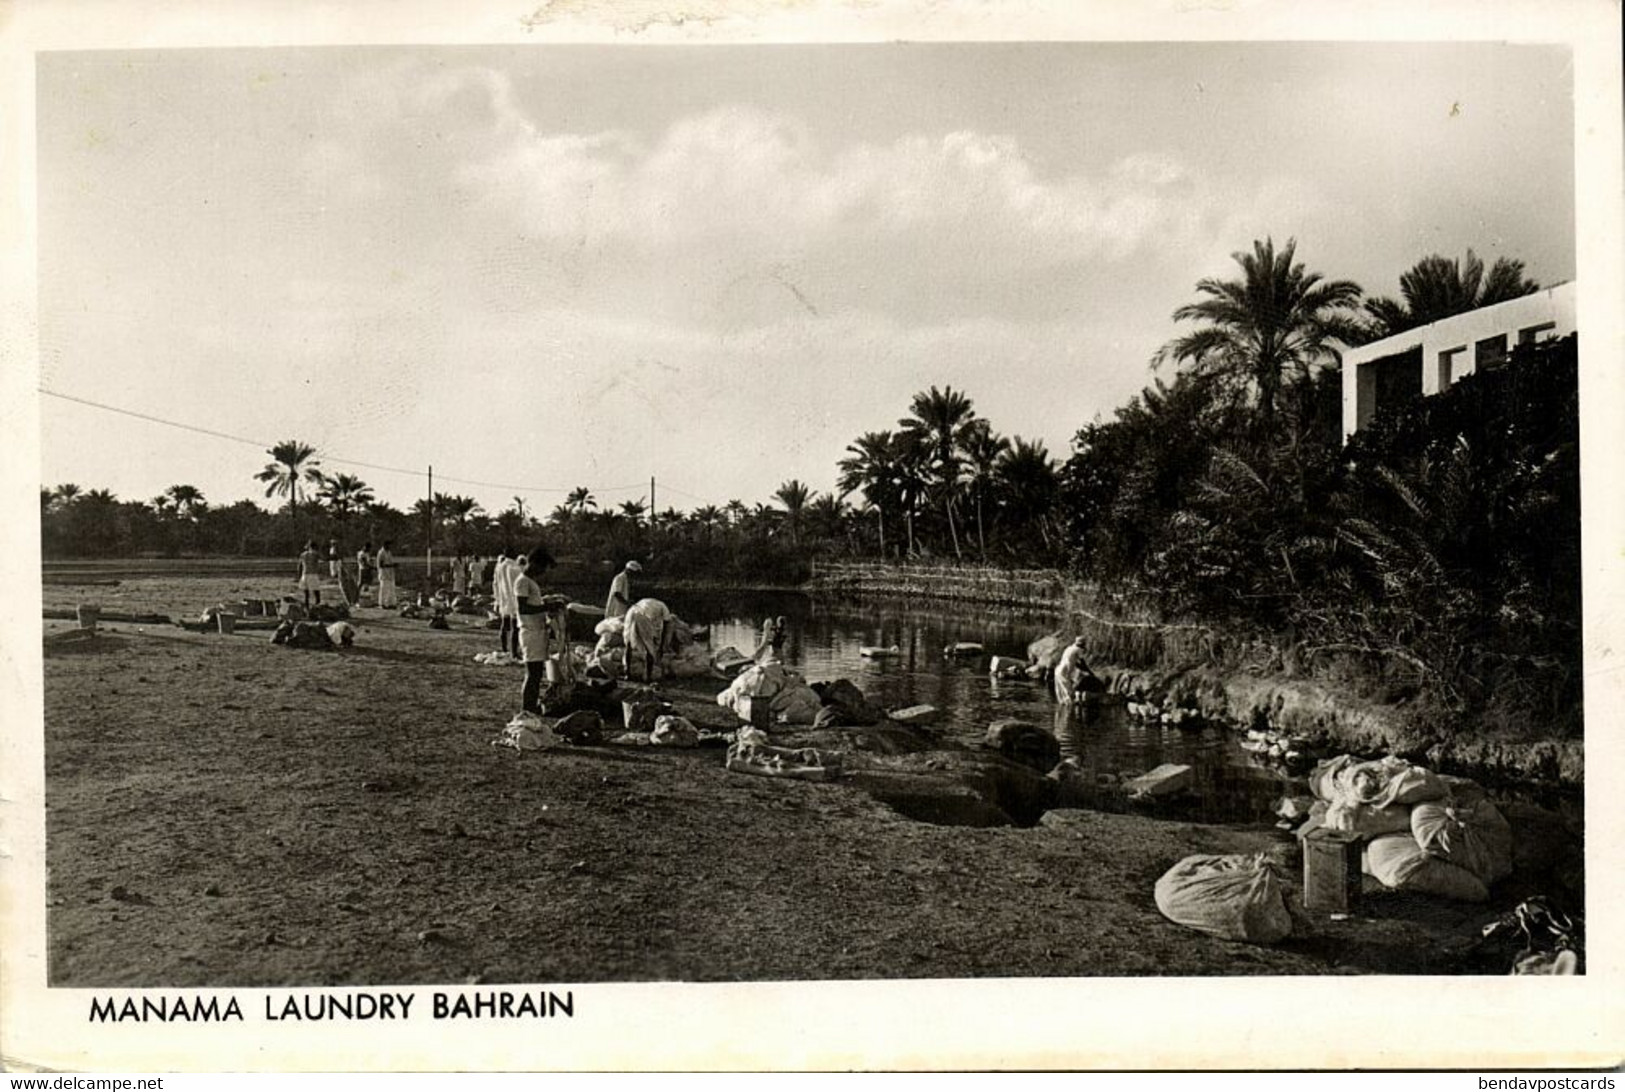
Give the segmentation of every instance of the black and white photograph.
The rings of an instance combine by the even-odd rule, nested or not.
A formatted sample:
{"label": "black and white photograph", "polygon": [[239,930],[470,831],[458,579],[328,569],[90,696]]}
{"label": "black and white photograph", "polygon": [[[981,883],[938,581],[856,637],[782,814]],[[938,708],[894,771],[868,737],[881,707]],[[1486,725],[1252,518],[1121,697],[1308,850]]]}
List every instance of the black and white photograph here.
{"label": "black and white photograph", "polygon": [[[1173,13],[1129,35],[1123,9],[1018,6],[1043,20],[1002,30],[984,8],[910,36],[898,5],[838,6],[839,32],[819,33],[811,6],[520,5],[463,33],[399,32],[382,13],[364,36],[193,10],[147,32],[74,32],[35,5],[34,47],[11,51],[30,117],[7,286],[31,285],[5,365],[18,461],[7,473],[7,1015],[14,1044],[43,1031],[16,1008],[25,988],[78,1044],[9,1062],[94,1069],[101,1048],[163,1068],[166,1036],[208,1043],[220,1068],[306,1067],[272,1036],[328,1037],[337,1069],[364,1035],[384,1064],[460,1068],[1065,1068],[1243,1064],[1620,1064],[1618,985],[1617,842],[1617,500],[1619,261],[1618,116],[1617,4],[1488,7],[1490,31],[1360,20],[1398,7],[1328,3],[1323,37],[1303,9]],[[1528,1023],[1425,1037],[1411,1012],[1493,1013],[1496,993]],[[1102,1031],[1179,993],[1188,1008],[1116,1042]],[[460,1035],[499,1037],[488,1060],[423,1053]],[[1242,1037],[1251,1014],[1283,1041]]]}

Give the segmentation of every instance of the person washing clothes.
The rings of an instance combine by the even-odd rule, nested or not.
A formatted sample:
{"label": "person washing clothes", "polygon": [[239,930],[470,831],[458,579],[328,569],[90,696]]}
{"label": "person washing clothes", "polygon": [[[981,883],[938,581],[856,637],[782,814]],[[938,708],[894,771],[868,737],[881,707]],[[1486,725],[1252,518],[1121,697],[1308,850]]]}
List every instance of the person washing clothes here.
{"label": "person washing clothes", "polygon": [[640,662],[644,669],[644,682],[655,682],[663,657],[670,644],[672,615],[666,605],[658,599],[645,598],[632,605],[624,615],[623,636],[623,667],[625,676],[629,681],[634,678],[633,665]]}
{"label": "person washing clothes", "polygon": [[536,547],[530,555],[519,559],[512,584],[512,594],[518,622],[518,646],[526,669],[521,698],[523,711],[539,716],[543,715],[540,696],[550,650],[547,621],[542,590],[536,579],[556,563],[545,547]]}
{"label": "person washing clothes", "polygon": [[632,574],[641,573],[641,565],[635,560],[628,560],[622,570],[613,578],[605,608],[605,618],[623,618],[629,608],[633,605],[632,592]]}
{"label": "person washing clothes", "polygon": [[1105,692],[1105,685],[1089,668],[1084,658],[1085,638],[1080,635],[1064,651],[1054,673],[1056,699],[1063,704],[1075,704],[1084,694]]}
{"label": "person washing clothes", "polygon": [[297,584],[303,593],[304,603],[307,613],[311,607],[314,598],[314,605],[320,605],[321,576],[319,569],[320,562],[314,541],[307,541],[299,557],[299,576]]}

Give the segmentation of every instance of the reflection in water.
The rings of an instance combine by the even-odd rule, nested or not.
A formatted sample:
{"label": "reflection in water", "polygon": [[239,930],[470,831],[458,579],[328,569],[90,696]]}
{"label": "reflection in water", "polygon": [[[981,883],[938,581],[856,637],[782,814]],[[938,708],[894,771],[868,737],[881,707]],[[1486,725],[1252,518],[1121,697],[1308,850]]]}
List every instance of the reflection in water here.
{"label": "reflection in water", "polygon": [[[796,593],[674,591],[657,594],[688,622],[710,624],[712,651],[731,646],[748,653],[756,645],[764,617],[785,615],[791,628],[784,661],[812,681],[848,678],[887,709],[928,702],[943,711],[939,731],[966,746],[980,744],[991,721],[1010,717],[1053,727],[1064,754],[1077,762],[1087,783],[1105,785],[1169,762],[1193,766],[1195,783],[1189,793],[1150,806],[1156,813],[1202,821],[1269,822],[1271,804],[1290,784],[1278,771],[1254,764],[1233,738],[1212,727],[1157,727],[1128,716],[1121,701],[1109,699],[1084,704],[1074,711],[1058,704],[1044,682],[990,678],[986,668],[991,654],[1024,658],[1028,642],[1059,627],[1058,615],[1048,612],[897,599],[818,600]],[[945,647],[965,640],[985,646],[980,657],[946,657]],[[900,650],[897,656],[871,659],[859,654],[864,646],[894,646]],[[1101,808],[1129,808],[1120,793],[1101,791]]]}

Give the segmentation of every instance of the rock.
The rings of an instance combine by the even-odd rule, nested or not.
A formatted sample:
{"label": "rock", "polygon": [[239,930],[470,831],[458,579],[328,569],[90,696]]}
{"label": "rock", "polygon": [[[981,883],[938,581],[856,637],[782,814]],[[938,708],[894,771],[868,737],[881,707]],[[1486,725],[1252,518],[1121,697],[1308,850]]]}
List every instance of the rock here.
{"label": "rock", "polygon": [[578,710],[567,715],[558,720],[554,727],[555,735],[576,746],[597,744],[603,740],[603,719],[595,710]]}
{"label": "rock", "polygon": [[219,884],[212,883],[205,887],[203,893],[205,896],[218,897],[222,895],[222,890]]}
{"label": "rock", "polygon": [[996,655],[990,658],[989,673],[992,677],[1013,677],[1026,674],[1027,666],[1023,661],[1010,657]]}
{"label": "rock", "polygon": [[1055,768],[1061,757],[1060,743],[1052,733],[1036,724],[1012,718],[996,720],[989,726],[984,741],[985,745],[1042,773],[1047,773]]}
{"label": "rock", "polygon": [[967,642],[956,642],[945,647],[943,654],[947,657],[978,656],[983,652],[984,647],[981,643]]}
{"label": "rock", "polygon": [[1194,769],[1188,765],[1164,764],[1125,783],[1124,788],[1131,796],[1146,797],[1159,797],[1171,795],[1189,787],[1194,781]]}
{"label": "rock", "polygon": [[[871,726],[886,718],[885,712],[872,704],[858,687],[847,679],[842,678],[827,683],[815,684],[811,687],[818,695],[826,712],[832,710],[836,719],[830,723],[860,726]],[[817,715],[823,719],[824,711]],[[815,719],[815,726],[820,722]]]}
{"label": "rock", "polygon": [[1059,662],[1061,656],[1070,640],[1063,631],[1057,631],[1029,643],[1027,650],[1027,656],[1029,663],[1042,669],[1045,674],[1053,671]]}
{"label": "rock", "polygon": [[923,704],[892,711],[888,714],[891,720],[908,725],[927,725],[936,723],[941,718],[940,710],[933,706],[927,704]]}

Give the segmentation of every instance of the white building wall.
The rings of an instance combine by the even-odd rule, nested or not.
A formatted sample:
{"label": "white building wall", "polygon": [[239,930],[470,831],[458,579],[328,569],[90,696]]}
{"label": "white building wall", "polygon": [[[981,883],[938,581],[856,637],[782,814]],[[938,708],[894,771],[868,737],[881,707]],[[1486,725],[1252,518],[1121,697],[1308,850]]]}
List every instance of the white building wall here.
{"label": "white building wall", "polygon": [[1480,358],[1491,359],[1524,340],[1544,340],[1576,333],[1576,285],[1568,282],[1532,294],[1451,317],[1344,352],[1342,366],[1343,440],[1368,423],[1376,408],[1375,362],[1421,346],[1421,385],[1424,396],[1439,393],[1455,381],[1477,369]]}

